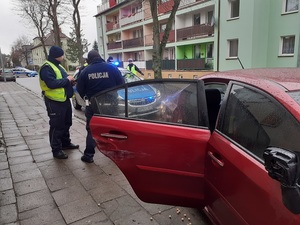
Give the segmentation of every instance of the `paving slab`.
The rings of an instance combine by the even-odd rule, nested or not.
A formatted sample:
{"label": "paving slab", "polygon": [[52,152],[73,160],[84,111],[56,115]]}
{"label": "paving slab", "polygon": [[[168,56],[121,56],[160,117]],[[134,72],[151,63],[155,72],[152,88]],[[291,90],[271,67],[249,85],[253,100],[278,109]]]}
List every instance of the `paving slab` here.
{"label": "paving slab", "polygon": [[[40,96],[13,82],[0,83],[0,225],[127,225],[183,225],[180,215],[176,214],[176,206],[149,204],[138,199],[124,175],[110,159],[97,151],[92,164],[86,164],[80,160],[85,147],[86,132],[83,111],[74,112],[74,115],[81,115],[73,117],[73,124],[70,130],[72,142],[80,145],[79,149],[65,151],[69,157],[65,161],[53,158],[49,142],[49,121],[44,103]],[[182,212],[186,212],[193,224],[204,225],[202,215],[197,209],[181,208]]]}

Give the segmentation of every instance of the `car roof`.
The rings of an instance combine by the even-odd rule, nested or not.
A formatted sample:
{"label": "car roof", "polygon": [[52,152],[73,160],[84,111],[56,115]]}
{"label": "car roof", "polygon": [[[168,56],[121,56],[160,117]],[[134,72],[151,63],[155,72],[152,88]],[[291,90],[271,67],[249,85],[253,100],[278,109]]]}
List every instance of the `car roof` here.
{"label": "car roof", "polygon": [[256,69],[232,70],[221,72],[217,72],[205,75],[199,78],[205,80],[209,81],[228,80],[238,81],[251,84],[262,89],[267,89],[271,85],[272,87],[277,86],[281,87],[285,91],[300,91],[300,68],[258,68]]}

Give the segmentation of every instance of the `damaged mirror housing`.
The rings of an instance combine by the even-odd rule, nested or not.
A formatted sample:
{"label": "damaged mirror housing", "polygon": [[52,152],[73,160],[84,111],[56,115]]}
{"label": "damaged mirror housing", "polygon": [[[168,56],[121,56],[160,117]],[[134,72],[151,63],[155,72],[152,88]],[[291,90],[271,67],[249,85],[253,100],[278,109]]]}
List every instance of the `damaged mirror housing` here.
{"label": "damaged mirror housing", "polygon": [[283,203],[292,213],[296,214],[300,214],[300,193],[299,174],[300,170],[299,169],[299,159],[298,155],[293,152],[275,147],[269,147],[264,153],[265,167],[270,177],[280,182],[281,186],[282,198]]}

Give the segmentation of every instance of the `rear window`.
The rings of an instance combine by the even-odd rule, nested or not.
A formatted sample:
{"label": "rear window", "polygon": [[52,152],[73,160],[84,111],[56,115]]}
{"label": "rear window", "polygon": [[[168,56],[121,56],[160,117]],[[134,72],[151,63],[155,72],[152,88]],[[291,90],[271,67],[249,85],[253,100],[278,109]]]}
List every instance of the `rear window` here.
{"label": "rear window", "polygon": [[300,91],[295,91],[297,92],[290,92],[288,93],[300,106]]}

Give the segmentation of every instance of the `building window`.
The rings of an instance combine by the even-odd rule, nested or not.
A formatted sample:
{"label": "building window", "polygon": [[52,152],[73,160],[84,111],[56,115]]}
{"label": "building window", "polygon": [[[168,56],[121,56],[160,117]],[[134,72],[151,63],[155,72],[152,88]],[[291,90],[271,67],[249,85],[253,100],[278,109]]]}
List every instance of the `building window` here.
{"label": "building window", "polygon": [[166,28],[167,24],[165,22],[164,24],[160,24],[160,32],[164,32]]}
{"label": "building window", "polygon": [[213,26],[214,24],[213,11],[209,11],[207,14],[207,24]]}
{"label": "building window", "polygon": [[200,51],[200,45],[195,45],[194,48],[194,59],[196,59],[201,58]]}
{"label": "building window", "polygon": [[200,25],[201,23],[201,16],[199,12],[198,14],[194,14],[193,18],[194,16],[194,25]]}
{"label": "building window", "polygon": [[287,55],[287,54],[289,55],[294,54],[295,38],[295,36],[283,36],[285,37],[281,37],[281,54],[283,55]]}
{"label": "building window", "polygon": [[133,33],[133,38],[138,38],[143,37],[143,30],[141,29],[137,30],[134,30]]}
{"label": "building window", "polygon": [[209,58],[213,58],[213,44],[208,44],[207,47],[207,56],[205,57]]}
{"label": "building window", "polygon": [[283,4],[284,12],[288,12],[297,11],[299,10],[299,0],[283,0]]}
{"label": "building window", "polygon": [[231,39],[233,40],[228,40],[228,56],[231,57],[237,57],[238,55],[238,39]]}
{"label": "building window", "polygon": [[230,14],[229,18],[230,17],[231,18],[235,18],[239,17],[239,16],[240,0],[229,0]]}

